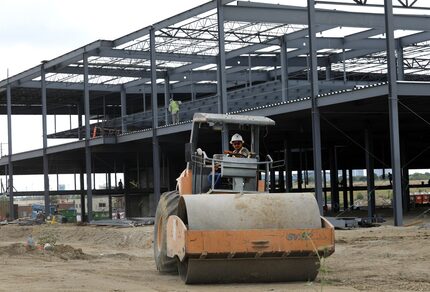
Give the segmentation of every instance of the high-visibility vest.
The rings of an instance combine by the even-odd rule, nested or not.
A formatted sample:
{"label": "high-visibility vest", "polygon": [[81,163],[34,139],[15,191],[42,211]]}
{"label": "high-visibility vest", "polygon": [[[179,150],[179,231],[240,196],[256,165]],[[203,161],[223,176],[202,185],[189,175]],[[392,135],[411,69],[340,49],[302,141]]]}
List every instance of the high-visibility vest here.
{"label": "high-visibility vest", "polygon": [[178,112],[179,110],[179,103],[177,102],[178,101],[172,100],[169,105],[169,111],[174,114]]}

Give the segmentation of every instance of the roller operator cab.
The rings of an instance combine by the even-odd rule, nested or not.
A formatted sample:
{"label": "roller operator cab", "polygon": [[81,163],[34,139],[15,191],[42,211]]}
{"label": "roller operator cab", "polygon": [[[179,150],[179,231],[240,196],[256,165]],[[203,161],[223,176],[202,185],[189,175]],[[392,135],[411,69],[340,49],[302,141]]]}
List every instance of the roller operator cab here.
{"label": "roller operator cab", "polygon": [[[186,154],[187,166],[178,179],[177,190],[164,193],[161,197],[157,207],[154,231],[154,254],[157,270],[163,273],[178,273],[185,283],[270,282],[297,281],[312,281],[317,276],[321,258],[331,255],[334,251],[334,228],[326,219],[320,216],[319,209],[313,193],[269,193],[269,172],[273,162],[269,155],[263,159],[259,155],[259,138],[260,128],[275,125],[274,121],[266,117],[238,115],[196,113],[193,118],[193,124],[190,141],[186,146]],[[223,154],[228,148],[228,132],[234,133],[237,129],[250,131],[250,154],[246,157],[235,157],[240,155]],[[221,131],[222,152],[209,157],[204,149],[198,148],[199,130],[209,128]]]}

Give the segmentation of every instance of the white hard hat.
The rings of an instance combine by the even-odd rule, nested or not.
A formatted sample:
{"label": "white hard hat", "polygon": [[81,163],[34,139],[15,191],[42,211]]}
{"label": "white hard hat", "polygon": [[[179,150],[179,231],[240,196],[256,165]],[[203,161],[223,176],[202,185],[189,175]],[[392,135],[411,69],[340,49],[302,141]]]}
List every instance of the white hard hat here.
{"label": "white hard hat", "polygon": [[242,141],[240,142],[244,143],[244,141],[241,135],[237,133],[235,134],[231,137],[230,144],[231,144],[235,141]]}

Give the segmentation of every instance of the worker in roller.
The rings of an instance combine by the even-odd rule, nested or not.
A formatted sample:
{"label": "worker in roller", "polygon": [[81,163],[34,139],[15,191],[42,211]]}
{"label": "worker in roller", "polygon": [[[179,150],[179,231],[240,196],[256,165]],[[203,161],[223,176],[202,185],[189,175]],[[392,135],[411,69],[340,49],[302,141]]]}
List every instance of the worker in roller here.
{"label": "worker in roller", "polygon": [[231,137],[230,143],[233,147],[234,149],[233,151],[229,150],[225,150],[224,153],[234,157],[248,158],[250,156],[250,152],[247,148],[243,146],[244,141],[241,135],[237,133]]}
{"label": "worker in roller", "polygon": [[[223,152],[229,156],[242,158],[246,158],[250,157],[250,152],[247,148],[243,146],[244,141],[241,135],[237,133],[231,137],[230,144],[233,146],[234,150],[226,150]],[[208,177],[208,181],[211,186],[212,182],[212,176],[214,176],[214,188],[219,188],[221,184],[221,174],[220,163],[215,163],[214,168]]]}

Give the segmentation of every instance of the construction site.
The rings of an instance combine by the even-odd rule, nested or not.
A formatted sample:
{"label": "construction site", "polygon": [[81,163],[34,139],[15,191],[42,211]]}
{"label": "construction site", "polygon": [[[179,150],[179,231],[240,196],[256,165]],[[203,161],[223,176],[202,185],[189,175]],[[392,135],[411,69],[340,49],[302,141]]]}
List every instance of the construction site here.
{"label": "construction site", "polygon": [[[259,1],[213,0],[113,40],[98,40],[0,81],[0,113],[7,119],[7,140],[1,144],[0,251],[0,291],[46,291],[54,288],[60,291],[220,291],[430,291],[430,137],[426,136],[430,122],[430,5],[423,0]],[[20,152],[14,151],[14,122],[17,117],[36,117],[42,129],[41,148]],[[13,184],[16,180],[38,180],[42,188],[21,190]]]}

